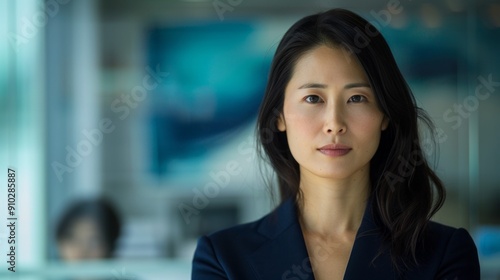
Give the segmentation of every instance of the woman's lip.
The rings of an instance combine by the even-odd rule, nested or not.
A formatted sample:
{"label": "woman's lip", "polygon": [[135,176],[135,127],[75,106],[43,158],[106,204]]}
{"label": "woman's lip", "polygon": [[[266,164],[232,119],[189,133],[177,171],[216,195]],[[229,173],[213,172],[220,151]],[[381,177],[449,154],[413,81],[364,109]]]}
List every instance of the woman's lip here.
{"label": "woman's lip", "polygon": [[330,145],[326,145],[318,149],[318,151],[325,155],[337,157],[335,156],[342,156],[347,154],[348,153],[352,150],[352,148],[345,145],[339,144],[328,144]]}
{"label": "woman's lip", "polygon": [[329,144],[317,149],[320,150],[351,150],[352,148],[348,146],[341,144]]}
{"label": "woman's lip", "polygon": [[333,157],[341,156],[345,155],[351,151],[351,149],[319,149],[319,153],[320,152],[323,154],[330,156],[335,156]]}

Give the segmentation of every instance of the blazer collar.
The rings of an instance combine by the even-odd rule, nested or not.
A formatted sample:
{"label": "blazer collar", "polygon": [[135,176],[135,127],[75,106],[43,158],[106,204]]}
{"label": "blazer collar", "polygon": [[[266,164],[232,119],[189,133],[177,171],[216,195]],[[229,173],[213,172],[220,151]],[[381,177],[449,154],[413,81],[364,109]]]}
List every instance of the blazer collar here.
{"label": "blazer collar", "polygon": [[[256,230],[268,239],[249,256],[249,261],[253,266],[260,279],[314,279],[307,250],[298,219],[297,208],[294,198],[285,201],[263,220]],[[372,210],[372,198],[369,198],[363,218],[354,243],[344,277],[344,279],[365,279],[368,274],[370,279],[392,279],[393,275],[390,257],[385,253],[381,254],[376,260],[372,262],[373,258],[378,254],[382,241],[379,229],[374,220]]]}

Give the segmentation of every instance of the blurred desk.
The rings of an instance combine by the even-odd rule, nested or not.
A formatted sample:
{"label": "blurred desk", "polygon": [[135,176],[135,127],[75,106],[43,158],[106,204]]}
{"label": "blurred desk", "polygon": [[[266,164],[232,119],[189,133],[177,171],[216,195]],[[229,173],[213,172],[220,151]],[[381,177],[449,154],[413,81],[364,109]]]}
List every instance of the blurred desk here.
{"label": "blurred desk", "polygon": [[[177,280],[190,279],[191,275],[191,261],[185,261],[165,260],[126,260],[94,261],[82,262],[73,264],[60,262],[51,262],[44,267],[36,268],[20,268],[14,274],[5,268],[0,271],[0,279],[8,279],[9,276],[16,279],[23,280],[48,280],[87,279],[126,280],[154,280],[158,279],[167,280]],[[486,280],[496,280],[500,279],[500,256],[493,258],[481,259],[481,279]]]}
{"label": "blurred desk", "polygon": [[500,256],[496,256],[494,257],[484,258],[480,258],[481,270],[481,279],[484,280],[499,280],[500,278]]}
{"label": "blurred desk", "polygon": [[128,260],[89,261],[74,263],[67,263],[58,261],[50,262],[45,267],[36,267],[28,268],[21,265],[16,267],[15,273],[9,271],[5,268],[0,271],[0,279],[10,279],[10,278],[22,280],[41,280],[94,279],[119,280],[141,280],[170,279],[175,280],[190,279],[191,271],[191,262],[164,259],[142,260]]}

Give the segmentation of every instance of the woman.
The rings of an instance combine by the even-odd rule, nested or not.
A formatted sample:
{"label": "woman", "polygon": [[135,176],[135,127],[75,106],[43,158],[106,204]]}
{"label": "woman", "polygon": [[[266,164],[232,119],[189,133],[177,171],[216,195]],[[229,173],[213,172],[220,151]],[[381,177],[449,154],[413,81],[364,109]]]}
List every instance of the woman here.
{"label": "woman", "polygon": [[270,214],[255,222],[231,228],[200,238],[194,257],[192,279],[462,279],[479,279],[479,265],[476,247],[466,230],[453,228],[429,221],[444,202],[445,192],[443,185],[426,161],[420,143],[417,123],[419,119],[430,126],[430,121],[416,105],[412,93],[400,72],[386,42],[377,29],[361,17],[347,10],[335,9],[301,19],[286,32],[275,53],[265,94],[260,110],[257,129],[259,145],[277,174],[282,203]]}

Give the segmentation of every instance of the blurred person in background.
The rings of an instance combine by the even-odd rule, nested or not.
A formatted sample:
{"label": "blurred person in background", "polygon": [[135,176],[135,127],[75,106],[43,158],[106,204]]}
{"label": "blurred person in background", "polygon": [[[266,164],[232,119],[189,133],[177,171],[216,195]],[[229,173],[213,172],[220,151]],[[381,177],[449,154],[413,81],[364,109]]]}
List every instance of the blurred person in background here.
{"label": "blurred person in background", "polygon": [[119,215],[111,203],[103,199],[90,199],[77,202],[70,207],[64,214],[59,222],[56,231],[56,237],[60,256],[62,260],[69,261],[74,261],[111,258],[116,247],[117,240],[120,235],[121,223]]}

